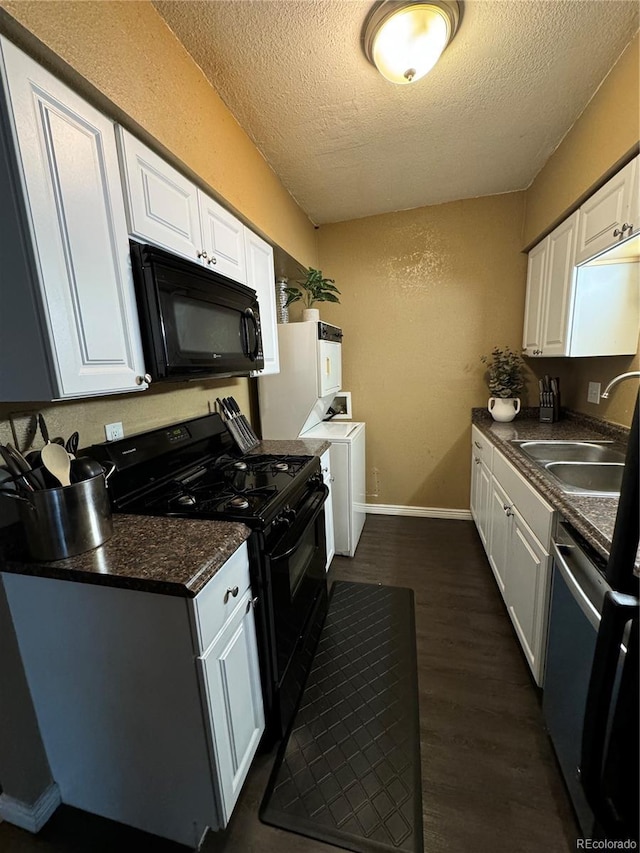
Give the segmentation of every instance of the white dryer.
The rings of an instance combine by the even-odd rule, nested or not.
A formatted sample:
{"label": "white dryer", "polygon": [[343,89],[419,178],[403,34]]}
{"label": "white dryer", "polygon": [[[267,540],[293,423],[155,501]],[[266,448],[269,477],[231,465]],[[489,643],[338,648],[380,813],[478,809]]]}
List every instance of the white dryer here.
{"label": "white dryer", "polygon": [[336,554],[353,557],[365,522],[366,515],[365,506],[366,501],[365,470],[365,422],[325,421],[305,431],[299,437],[329,440],[331,444],[330,450],[335,546]]}

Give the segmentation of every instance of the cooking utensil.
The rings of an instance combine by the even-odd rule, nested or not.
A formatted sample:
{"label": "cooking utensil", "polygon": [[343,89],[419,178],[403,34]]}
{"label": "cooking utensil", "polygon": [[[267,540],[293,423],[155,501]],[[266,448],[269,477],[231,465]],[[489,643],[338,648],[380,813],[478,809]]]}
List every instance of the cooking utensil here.
{"label": "cooking utensil", "polygon": [[13,447],[10,443],[7,442],[6,449],[15,462],[22,474],[23,479],[27,482],[28,486],[33,489],[45,488],[46,485],[40,471],[34,471],[31,465],[28,461],[18,449]]}
{"label": "cooking utensil", "polygon": [[43,439],[46,444],[50,443],[49,432],[43,415],[40,412],[38,415],[38,422],[41,434]]}
{"label": "cooking utensil", "polygon": [[22,484],[28,491],[32,488],[28,482],[24,480],[22,470],[8,450],[4,445],[0,445],[0,455],[7,469],[16,482]]}
{"label": "cooking utensil", "polygon": [[97,461],[89,457],[83,456],[72,459],[70,463],[70,477],[72,483],[77,483],[104,473],[102,465]]}
{"label": "cooking utensil", "polygon": [[41,457],[43,466],[59,481],[62,486],[67,486],[71,485],[69,476],[70,472],[70,458],[65,448],[61,445],[50,442],[41,449]]}
{"label": "cooking utensil", "polygon": [[228,407],[222,399],[216,397],[216,404],[220,413],[224,418],[226,427],[231,435],[240,451],[244,453],[249,449],[247,440],[235,422]]}
{"label": "cooking utensil", "polygon": [[76,431],[74,431],[67,440],[65,444],[65,448],[72,457],[76,457],[79,444],[79,433]]}
{"label": "cooking utensil", "polygon": [[224,402],[239,430],[242,434],[247,444],[251,444],[251,438],[240,416],[240,411],[232,397],[224,398]]}
{"label": "cooking utensil", "polygon": [[229,399],[233,408],[237,415],[239,421],[242,425],[249,441],[254,448],[259,442],[259,440],[247,418],[241,411],[239,406],[235,398],[231,397]]}
{"label": "cooking utensil", "polygon": [[[101,465],[100,476],[95,476],[64,488],[40,489],[25,495],[7,492],[7,496],[19,501],[18,511],[25,530],[28,547],[32,557],[39,560],[57,560],[85,552],[99,546],[111,536],[113,531],[111,508]],[[64,449],[60,447],[69,462],[69,458]],[[61,447],[52,444],[46,446]]]}

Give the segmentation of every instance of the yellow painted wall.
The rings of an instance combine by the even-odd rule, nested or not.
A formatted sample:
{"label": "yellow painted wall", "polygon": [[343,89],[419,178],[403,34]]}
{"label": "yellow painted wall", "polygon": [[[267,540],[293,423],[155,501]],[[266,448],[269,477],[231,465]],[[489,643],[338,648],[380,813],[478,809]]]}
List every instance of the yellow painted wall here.
{"label": "yellow painted wall", "polygon": [[[574,206],[581,196],[637,144],[640,138],[640,69],[639,38],[637,34],[554,154],[550,158],[527,191],[522,245],[528,245],[542,233],[550,229],[569,207]],[[587,403],[588,382],[601,382],[602,389],[615,375],[640,368],[640,358],[636,356],[580,359],[530,359],[529,364],[538,377],[545,373],[560,376],[563,393],[563,404],[573,409],[626,426],[630,425],[638,387],[632,380],[616,387],[609,400],[596,405]]]}
{"label": "yellow painted wall", "polygon": [[471,407],[485,405],[489,396],[480,357],[498,344],[520,349],[527,259],[519,250],[525,197],[520,193],[466,200],[324,226],[318,231],[320,263],[324,274],[333,278],[342,292],[340,305],[321,305],[321,317],[343,327],[343,388],[352,392],[353,418],[367,422],[367,490],[369,503],[469,509],[469,436]]}
{"label": "yellow painted wall", "polygon": [[565,215],[566,211],[610,169],[636,145],[640,137],[640,68],[639,45],[640,36],[636,35],[604,81],[582,114],[542,169],[526,192],[526,208],[523,232],[523,246],[529,245]]}

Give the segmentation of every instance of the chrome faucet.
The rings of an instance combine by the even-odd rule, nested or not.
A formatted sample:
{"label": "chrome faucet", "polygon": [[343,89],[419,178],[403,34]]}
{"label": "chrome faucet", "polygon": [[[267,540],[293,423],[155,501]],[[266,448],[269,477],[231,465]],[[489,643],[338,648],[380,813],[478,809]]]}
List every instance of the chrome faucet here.
{"label": "chrome faucet", "polygon": [[609,397],[609,393],[613,387],[619,383],[619,382],[629,378],[640,378],[640,371],[633,371],[621,374],[613,378],[608,384],[605,389],[601,394],[601,398],[606,399]]}

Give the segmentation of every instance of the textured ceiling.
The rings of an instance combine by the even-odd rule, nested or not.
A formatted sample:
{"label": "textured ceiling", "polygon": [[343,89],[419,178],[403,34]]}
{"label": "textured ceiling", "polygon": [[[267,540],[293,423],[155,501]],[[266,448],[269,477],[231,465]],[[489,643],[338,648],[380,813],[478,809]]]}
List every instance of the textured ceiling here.
{"label": "textured ceiling", "polygon": [[153,4],[200,67],[296,201],[316,224],[325,223],[459,199],[513,191],[526,188],[568,131],[638,28],[639,3],[614,0],[466,0],[459,31],[433,71],[415,85],[397,86],[383,79],[359,49],[362,24],[373,3],[351,0],[158,0]]}

